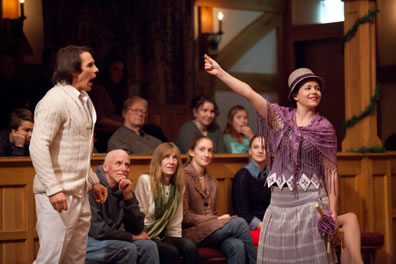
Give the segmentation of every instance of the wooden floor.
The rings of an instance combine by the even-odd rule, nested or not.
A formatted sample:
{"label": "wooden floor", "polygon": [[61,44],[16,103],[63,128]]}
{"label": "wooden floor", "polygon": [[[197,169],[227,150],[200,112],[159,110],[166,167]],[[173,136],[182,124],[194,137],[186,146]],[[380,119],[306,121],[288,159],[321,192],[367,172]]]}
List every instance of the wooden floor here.
{"label": "wooden floor", "polygon": [[[382,232],[385,236],[385,244],[382,250],[378,252],[376,263],[394,263],[395,259],[394,254],[396,250],[396,191],[392,193],[392,190],[396,190],[396,152],[382,154],[362,154],[338,153],[337,157],[341,180],[341,196],[339,204],[339,213],[351,211],[357,213],[362,231],[371,232]],[[0,158],[0,264],[17,263],[32,263],[38,250],[39,245],[35,228],[36,220],[32,185],[34,173],[30,158]],[[219,180],[218,214],[232,213],[231,193],[232,179],[236,171],[247,163],[247,155],[227,154],[217,154],[214,159],[209,169],[210,173]],[[130,177],[135,183],[140,174],[147,173],[151,156],[131,156],[131,170]],[[92,165],[94,169],[103,162],[104,156],[92,157]]]}

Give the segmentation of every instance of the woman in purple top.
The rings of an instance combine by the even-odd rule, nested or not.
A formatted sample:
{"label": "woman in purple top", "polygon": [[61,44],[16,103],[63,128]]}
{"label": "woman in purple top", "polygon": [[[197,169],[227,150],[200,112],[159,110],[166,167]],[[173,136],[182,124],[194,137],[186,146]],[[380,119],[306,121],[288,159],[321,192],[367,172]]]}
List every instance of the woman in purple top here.
{"label": "woman in purple top", "polygon": [[247,84],[238,80],[226,72],[211,57],[205,56],[205,70],[212,75],[216,76],[238,94],[247,98],[259,114],[259,132],[266,138],[264,143],[269,171],[267,179],[268,186],[272,188],[271,201],[263,219],[258,250],[257,263],[332,263],[336,261],[334,251],[327,252],[325,237],[321,236],[317,227],[317,219],[319,215],[314,206],[315,202],[319,203],[322,209],[331,209],[333,220],[337,220],[338,178],[338,173],[336,161],[336,137],[334,129],[328,120],[317,113],[316,109],[320,102],[324,85],[323,79],[315,75],[310,69],[302,68],[296,70],[290,74],[288,82],[290,90],[289,99],[293,107],[289,108],[270,103],[256,92]]}

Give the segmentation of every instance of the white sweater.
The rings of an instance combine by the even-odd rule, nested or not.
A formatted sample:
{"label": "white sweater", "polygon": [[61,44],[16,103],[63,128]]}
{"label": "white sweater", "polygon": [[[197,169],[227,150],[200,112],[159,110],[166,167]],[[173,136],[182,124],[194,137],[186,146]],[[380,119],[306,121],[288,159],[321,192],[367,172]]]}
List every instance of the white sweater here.
{"label": "white sweater", "polygon": [[[73,86],[58,84],[49,91],[36,106],[34,120],[35,122],[29,150],[36,173],[34,178],[33,189],[34,193],[45,193],[48,197],[61,191],[69,194],[79,196],[86,194],[93,184],[99,183],[99,180],[91,168],[90,161],[93,145],[93,137],[94,125],[96,121],[96,113],[93,105],[89,97],[87,101],[89,107],[91,118],[90,118],[79,97],[79,93]],[[82,95],[89,96],[83,90]]]}
{"label": "white sweater", "polygon": [[[145,214],[144,226],[152,224],[155,220],[155,205],[151,189],[150,175],[144,174],[139,177],[135,189],[135,195],[139,203],[140,210]],[[179,194],[180,201],[175,215],[169,222],[166,229],[168,236],[173,237],[182,237],[182,226],[181,226],[183,218],[183,193]],[[168,197],[165,198],[168,199]]]}

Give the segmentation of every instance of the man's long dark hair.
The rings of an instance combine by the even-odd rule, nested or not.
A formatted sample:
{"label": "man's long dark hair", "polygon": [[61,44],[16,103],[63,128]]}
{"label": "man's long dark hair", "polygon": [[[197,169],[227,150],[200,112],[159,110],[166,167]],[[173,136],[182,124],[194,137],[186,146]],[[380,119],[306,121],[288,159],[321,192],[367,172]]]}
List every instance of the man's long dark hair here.
{"label": "man's long dark hair", "polygon": [[60,49],[57,53],[56,63],[54,72],[52,78],[53,83],[55,84],[57,83],[72,84],[73,74],[78,74],[82,72],[80,54],[84,52],[89,52],[92,56],[93,52],[92,49],[86,46],[80,46],[70,45]]}

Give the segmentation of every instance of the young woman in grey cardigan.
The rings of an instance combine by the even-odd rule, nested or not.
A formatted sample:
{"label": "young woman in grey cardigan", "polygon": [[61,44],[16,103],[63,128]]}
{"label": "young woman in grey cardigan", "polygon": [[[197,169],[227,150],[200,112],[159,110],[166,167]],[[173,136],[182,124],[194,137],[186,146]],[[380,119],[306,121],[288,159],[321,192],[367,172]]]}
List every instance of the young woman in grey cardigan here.
{"label": "young woman in grey cardigan", "polygon": [[198,96],[192,101],[191,106],[192,112],[194,116],[194,119],[183,124],[179,130],[178,138],[177,139],[176,144],[180,150],[181,153],[187,153],[190,145],[195,138],[199,136],[206,136],[210,138],[213,142],[215,146],[215,152],[220,153],[224,153],[224,149],[223,136],[221,131],[218,125],[216,124],[215,119],[218,114],[218,108],[214,100],[208,97],[204,96]]}

